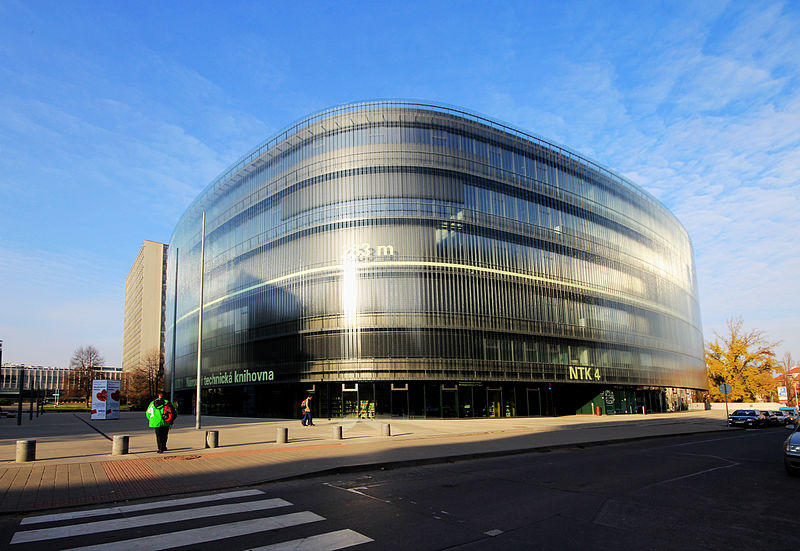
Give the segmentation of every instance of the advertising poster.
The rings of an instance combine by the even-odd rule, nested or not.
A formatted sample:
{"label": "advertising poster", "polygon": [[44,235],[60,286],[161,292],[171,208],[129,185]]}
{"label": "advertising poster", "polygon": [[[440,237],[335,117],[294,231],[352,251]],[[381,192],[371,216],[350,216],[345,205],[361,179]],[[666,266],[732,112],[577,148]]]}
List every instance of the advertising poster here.
{"label": "advertising poster", "polygon": [[96,420],[115,419],[119,419],[120,407],[120,381],[116,380],[94,380],[92,391],[91,419]]}
{"label": "advertising poster", "polygon": [[106,414],[106,419],[119,419],[120,413],[120,397],[121,381],[117,380],[108,380],[107,385]]}
{"label": "advertising poster", "polygon": [[106,418],[107,386],[108,381],[104,380],[94,380],[92,387],[91,416],[93,420]]}

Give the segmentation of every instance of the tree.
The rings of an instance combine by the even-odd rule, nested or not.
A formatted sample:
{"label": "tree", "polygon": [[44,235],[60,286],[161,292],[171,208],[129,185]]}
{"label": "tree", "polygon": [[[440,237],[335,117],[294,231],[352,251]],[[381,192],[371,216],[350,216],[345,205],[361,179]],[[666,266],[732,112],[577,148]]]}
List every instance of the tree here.
{"label": "tree", "polygon": [[776,367],[774,348],[780,344],[768,342],[763,331],[756,330],[748,331],[743,330],[743,322],[741,318],[727,320],[728,331],[725,336],[716,335],[716,339],[706,344],[705,357],[709,387],[709,393],[713,401],[723,401],[724,397],[717,387],[724,383],[729,384],[733,390],[728,396],[728,401],[738,402],[747,401],[757,401],[775,393],[774,380],[772,374]]}
{"label": "tree", "polygon": [[91,345],[78,348],[74,353],[70,361],[70,368],[75,370],[78,380],[78,385],[83,396],[85,396],[87,408],[90,404],[92,387],[95,374],[94,372],[103,366],[105,361],[97,349]]}
{"label": "tree", "polygon": [[129,393],[129,399],[132,404],[145,405],[154,398],[158,390],[162,388],[164,368],[163,367],[164,360],[163,356],[156,348],[143,355],[140,361],[136,367],[132,368],[128,375]]}

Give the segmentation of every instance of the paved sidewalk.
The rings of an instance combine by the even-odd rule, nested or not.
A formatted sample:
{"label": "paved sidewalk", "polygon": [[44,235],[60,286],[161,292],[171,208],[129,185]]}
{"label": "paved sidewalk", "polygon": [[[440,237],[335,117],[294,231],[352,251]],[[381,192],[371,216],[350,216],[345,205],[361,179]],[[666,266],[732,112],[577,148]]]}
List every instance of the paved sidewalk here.
{"label": "paved sidewalk", "polygon": [[[568,446],[587,445],[666,436],[726,430],[724,411],[695,411],[670,414],[457,420],[315,420],[316,427],[302,427],[299,421],[216,417],[204,416],[202,430],[195,430],[193,417],[181,416],[170,431],[167,454],[156,454],[154,432],[147,427],[143,413],[123,413],[121,420],[91,421],[88,414],[50,413],[17,426],[15,419],[0,419],[0,514],[110,502],[256,484],[316,474],[392,467],[498,455],[506,455]],[[36,462],[15,464],[16,440],[36,439]],[[123,456],[111,456],[111,435],[127,433],[130,437],[130,454]],[[219,448],[205,449],[205,430],[219,430]],[[288,427],[289,443],[276,444],[277,428]],[[391,424],[391,437],[381,436],[383,423]],[[343,440],[334,439],[335,426],[343,426]]]}

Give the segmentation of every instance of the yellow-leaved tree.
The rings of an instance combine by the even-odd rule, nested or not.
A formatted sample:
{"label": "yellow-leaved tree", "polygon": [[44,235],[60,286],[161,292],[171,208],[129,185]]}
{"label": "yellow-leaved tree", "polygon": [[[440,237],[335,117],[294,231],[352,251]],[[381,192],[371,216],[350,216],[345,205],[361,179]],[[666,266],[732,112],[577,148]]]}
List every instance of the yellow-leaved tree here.
{"label": "yellow-leaved tree", "polygon": [[727,333],[723,336],[716,334],[715,341],[706,343],[705,357],[709,387],[709,394],[712,401],[724,401],[725,397],[719,390],[720,384],[727,383],[733,388],[727,399],[731,402],[752,402],[766,399],[775,393],[772,371],[777,367],[776,356],[774,350],[780,343],[772,343],[767,340],[763,331],[755,330],[748,331],[743,329],[743,322],[741,318],[727,320]]}

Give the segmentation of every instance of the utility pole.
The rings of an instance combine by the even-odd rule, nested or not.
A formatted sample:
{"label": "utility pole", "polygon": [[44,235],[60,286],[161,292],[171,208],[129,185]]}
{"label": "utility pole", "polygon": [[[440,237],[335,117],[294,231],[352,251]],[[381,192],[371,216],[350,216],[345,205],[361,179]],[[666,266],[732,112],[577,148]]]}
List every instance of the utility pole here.
{"label": "utility pole", "polygon": [[35,372],[31,371],[30,383],[29,387],[30,395],[29,420],[33,420],[33,415],[34,393],[34,383],[35,385],[34,377],[34,373]]}
{"label": "utility pole", "polygon": [[170,392],[170,402],[174,403],[175,382],[176,360],[176,337],[177,329],[176,325],[177,321],[177,309],[178,287],[178,273],[179,253],[179,249],[175,248],[175,288],[173,306],[173,328],[172,351],[172,362]]}
{"label": "utility pole", "polygon": [[18,380],[19,390],[18,401],[17,422],[17,426],[21,425],[22,414],[23,404],[24,382],[25,368],[21,365],[18,372]]}
{"label": "utility pole", "polygon": [[205,211],[203,211],[202,218],[201,241],[200,272],[200,302],[198,316],[197,370],[196,371],[196,430],[201,429],[201,370],[202,348],[203,322],[203,305],[204,283],[204,251],[205,229]]}

